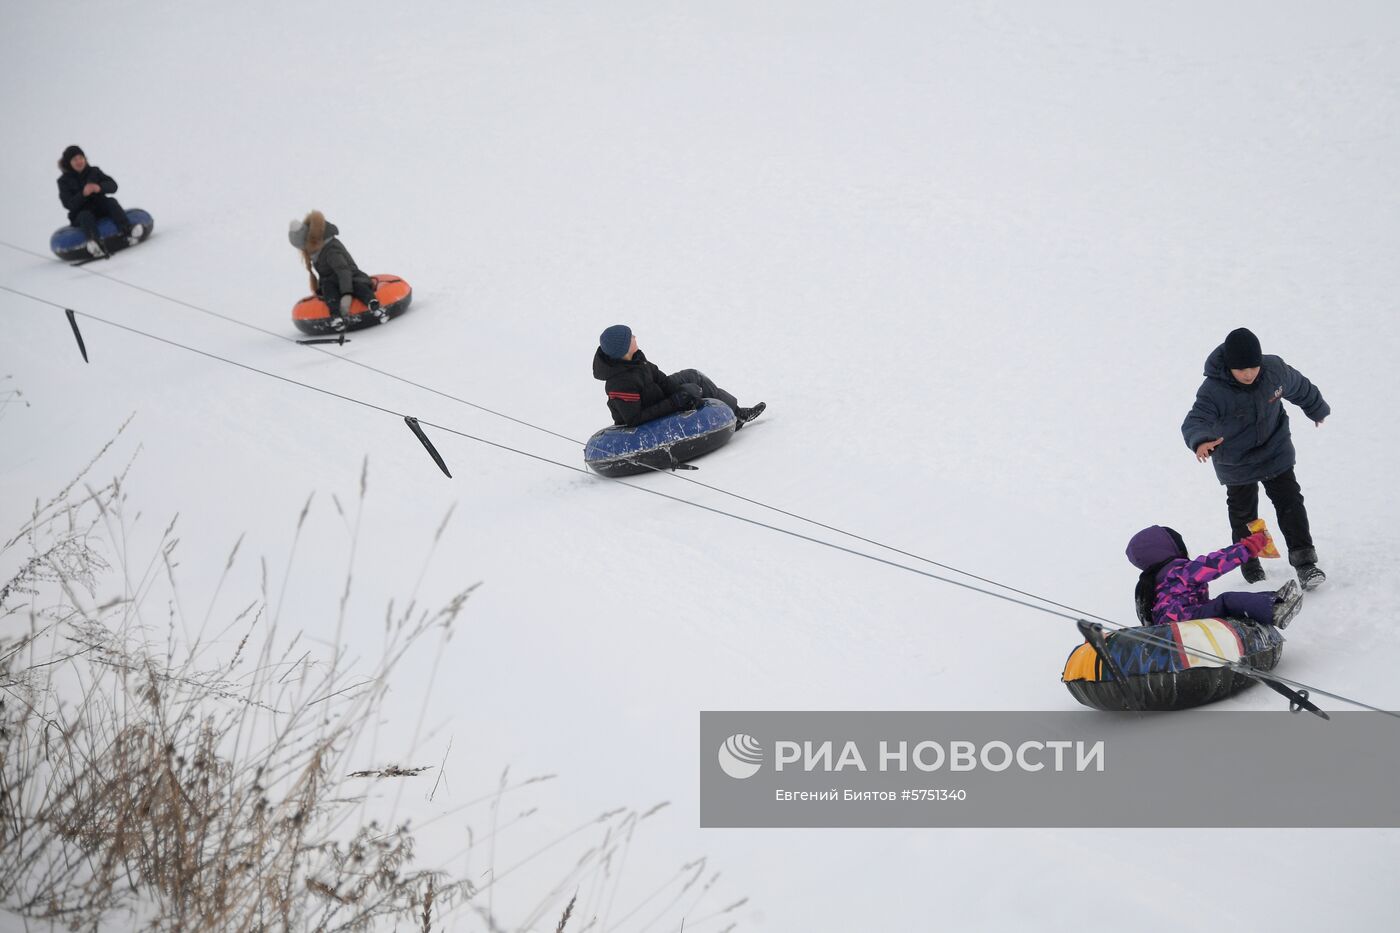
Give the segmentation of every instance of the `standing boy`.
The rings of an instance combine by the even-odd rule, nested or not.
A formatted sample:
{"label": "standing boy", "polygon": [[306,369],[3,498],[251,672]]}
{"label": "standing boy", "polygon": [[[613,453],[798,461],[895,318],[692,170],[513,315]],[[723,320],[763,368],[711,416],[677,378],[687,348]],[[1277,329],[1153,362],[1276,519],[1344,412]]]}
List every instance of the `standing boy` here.
{"label": "standing boy", "polygon": [[[1283,400],[1295,404],[1319,428],[1330,413],[1330,408],[1312,382],[1275,355],[1263,355],[1258,338],[1249,329],[1237,328],[1206,359],[1203,382],[1181,428],[1185,442],[1201,462],[1212,461],[1219,482],[1225,486],[1232,541],[1249,537],[1248,524],[1258,518],[1258,486],[1261,482],[1275,508],[1289,557],[1304,589],[1312,590],[1326,579],[1318,565],[1301,489],[1294,472],[1296,457]],[[1266,574],[1256,557],[1243,564],[1242,573],[1248,582],[1262,581]]]}

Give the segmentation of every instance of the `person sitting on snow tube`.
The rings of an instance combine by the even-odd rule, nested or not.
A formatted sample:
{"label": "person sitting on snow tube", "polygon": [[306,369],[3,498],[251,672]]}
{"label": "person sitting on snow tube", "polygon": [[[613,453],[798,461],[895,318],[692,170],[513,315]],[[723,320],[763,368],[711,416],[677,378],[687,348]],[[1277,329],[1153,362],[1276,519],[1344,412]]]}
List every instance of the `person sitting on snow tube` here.
{"label": "person sitting on snow tube", "polygon": [[1143,626],[1225,616],[1242,617],[1284,629],[1300,609],[1302,594],[1294,580],[1277,591],[1249,592],[1227,592],[1213,599],[1209,595],[1208,583],[1262,553],[1269,544],[1268,532],[1259,531],[1224,549],[1190,560],[1182,536],[1172,528],[1154,525],[1137,532],[1127,545],[1126,556],[1141,572],[1135,593],[1136,614]]}
{"label": "person sitting on snow tube", "polygon": [[343,331],[346,327],[345,318],[350,312],[353,299],[359,298],[380,323],[387,323],[390,317],[380,306],[371,277],[359,269],[346,248],[338,239],[338,228],[327,220],[319,210],[311,210],[304,219],[291,221],[288,235],[290,243],[301,252],[313,293],[318,294],[330,308],[332,330]]}
{"label": "person sitting on snow tube", "polygon": [[68,211],[69,222],[81,229],[87,238],[87,250],[94,258],[105,254],[98,231],[98,219],[104,217],[110,219],[131,246],[135,246],[146,232],[140,223],[133,226],[122,206],[111,196],[118,190],[117,182],[96,166],[88,163],[83,150],[78,145],[70,145],[64,151],[58,164],[62,173],[57,182],[61,202]]}
{"label": "person sitting on snow tube", "polygon": [[719,399],[732,410],[736,419],[736,430],[759,416],[767,408],[763,401],[752,407],[740,407],[735,397],[717,386],[701,372],[690,368],[667,376],[639,350],[635,336],[627,325],[616,324],[603,331],[593,362],[594,378],[605,382],[609,410],[616,425],[634,427],[645,422],[678,412],[695,410],[708,398]]}

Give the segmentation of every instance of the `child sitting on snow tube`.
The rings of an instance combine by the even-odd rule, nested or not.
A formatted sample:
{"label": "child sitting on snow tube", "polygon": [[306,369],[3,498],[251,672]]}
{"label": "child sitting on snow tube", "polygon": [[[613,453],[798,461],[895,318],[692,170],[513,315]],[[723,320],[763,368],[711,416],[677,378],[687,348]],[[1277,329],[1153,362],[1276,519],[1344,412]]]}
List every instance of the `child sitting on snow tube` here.
{"label": "child sitting on snow tube", "polygon": [[605,382],[609,410],[616,425],[632,427],[670,414],[698,409],[706,398],[719,399],[734,412],[736,430],[759,416],[767,408],[763,401],[752,407],[740,407],[734,396],[718,387],[700,371],[690,369],[667,375],[649,361],[638,347],[635,336],[627,325],[617,323],[602,333],[593,362],[594,378]]}
{"label": "child sitting on snow tube", "polygon": [[83,150],[78,145],[70,145],[64,151],[58,164],[62,173],[57,182],[61,203],[68,211],[69,222],[81,229],[87,239],[86,248],[91,256],[98,257],[106,254],[98,229],[99,218],[107,218],[114,224],[120,236],[125,238],[128,246],[134,246],[143,239],[146,231],[143,225],[132,223],[119,203],[110,196],[118,190],[117,182],[96,166],[88,163]]}
{"label": "child sitting on snow tube", "polygon": [[387,323],[389,316],[380,306],[372,278],[358,268],[348,251],[338,239],[338,228],[327,220],[319,210],[311,210],[304,219],[291,221],[288,237],[291,244],[301,252],[313,292],[319,295],[331,309],[331,329],[344,332],[353,300],[359,298],[380,323]]}
{"label": "child sitting on snow tube", "polygon": [[1141,571],[1135,594],[1137,616],[1144,626],[1226,616],[1243,617],[1283,630],[1300,609],[1302,594],[1294,580],[1277,591],[1251,592],[1228,592],[1211,599],[1207,583],[1262,554],[1270,543],[1267,531],[1259,531],[1224,549],[1190,560],[1182,536],[1170,527],[1154,525],[1140,531],[1132,537],[1125,551],[1129,561]]}

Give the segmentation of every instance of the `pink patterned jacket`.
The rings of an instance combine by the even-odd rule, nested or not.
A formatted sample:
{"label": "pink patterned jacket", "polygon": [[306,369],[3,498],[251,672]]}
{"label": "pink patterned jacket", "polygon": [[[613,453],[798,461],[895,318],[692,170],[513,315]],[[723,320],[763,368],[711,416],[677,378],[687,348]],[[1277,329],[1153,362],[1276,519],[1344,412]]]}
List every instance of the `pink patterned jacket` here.
{"label": "pink patterned jacket", "polygon": [[1177,622],[1191,617],[1185,610],[1210,602],[1209,582],[1241,566],[1253,556],[1248,545],[1237,543],[1192,560],[1176,559],[1158,572],[1156,595],[1152,610],[1154,623]]}

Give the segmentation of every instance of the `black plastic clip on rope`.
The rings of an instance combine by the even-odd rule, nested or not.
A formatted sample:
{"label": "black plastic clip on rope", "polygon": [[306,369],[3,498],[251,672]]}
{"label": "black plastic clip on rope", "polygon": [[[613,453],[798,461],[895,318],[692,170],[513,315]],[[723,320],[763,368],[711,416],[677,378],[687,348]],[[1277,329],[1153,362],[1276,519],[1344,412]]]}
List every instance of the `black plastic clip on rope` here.
{"label": "black plastic clip on rope", "polygon": [[342,346],[348,342],[344,332],[341,332],[338,338],[332,337],[316,337],[305,339],[299,339],[295,342],[301,345],[313,345],[332,344]]}
{"label": "black plastic clip on rope", "polygon": [[[670,447],[666,447],[665,449],[669,462],[669,470],[673,472],[685,470],[688,471],[694,471],[700,469],[697,466],[679,461],[675,457],[674,451]],[[652,469],[654,469],[643,462],[642,465]]]}
{"label": "black plastic clip on rope", "polygon": [[89,362],[88,356],[82,335],[77,323],[74,310],[65,308],[65,313],[69,322],[85,363]]}
{"label": "black plastic clip on rope", "polygon": [[453,478],[441,455],[423,431],[417,418],[410,416],[405,416],[404,421],[422,443],[436,464],[448,478]]}
{"label": "black plastic clip on rope", "polygon": [[1310,701],[1310,692],[1306,689],[1294,690],[1271,678],[1260,674],[1247,667],[1231,665],[1232,669],[1261,683],[1269,687],[1289,700],[1289,712],[1294,713],[1307,711],[1325,720],[1330,720],[1330,716]]}

